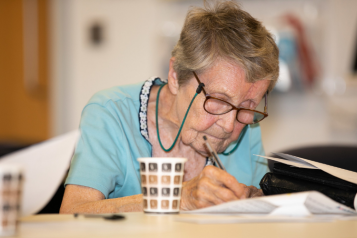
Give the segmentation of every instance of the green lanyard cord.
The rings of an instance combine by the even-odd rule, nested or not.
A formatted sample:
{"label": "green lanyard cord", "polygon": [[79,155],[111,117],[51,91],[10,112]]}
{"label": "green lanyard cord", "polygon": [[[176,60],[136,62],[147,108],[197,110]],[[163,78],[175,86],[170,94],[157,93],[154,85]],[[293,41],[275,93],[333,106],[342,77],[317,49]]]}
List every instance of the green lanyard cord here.
{"label": "green lanyard cord", "polygon": [[231,154],[238,148],[239,140],[238,140],[235,146],[231,151],[227,152],[222,152],[223,155],[227,156]]}
{"label": "green lanyard cord", "polygon": [[228,152],[222,152],[223,155],[227,156],[233,153],[238,147],[239,143],[241,139],[245,133],[247,129],[248,126],[245,126],[242,131],[238,139],[236,144],[232,150]]}
{"label": "green lanyard cord", "polygon": [[[157,94],[156,103],[156,125],[158,140],[161,147],[165,152],[170,152],[176,143],[181,131],[187,117],[189,111],[194,100],[198,94],[199,88],[197,90],[193,98],[190,103],[185,115],[183,121],[181,125],[174,141],[170,148],[166,149],[163,146],[160,137],[159,133],[158,118],[158,113],[159,97],[161,89],[167,84],[163,84],[159,89]],[[201,88],[202,90],[202,85],[200,85]]]}
{"label": "green lanyard cord", "polygon": [[[156,123],[157,135],[159,143],[162,149],[166,152],[168,152],[172,150],[177,141],[182,129],[186,119],[189,111],[191,107],[193,102],[198,94],[201,92],[204,85],[202,82],[198,87],[194,96],[190,103],[178,132],[174,141],[170,148],[166,149],[163,146],[160,138],[158,120],[158,111],[159,99],[160,93],[162,89],[166,84],[162,84],[159,89],[157,94],[156,103]],[[223,152],[222,154],[226,156],[232,154],[238,147],[240,141],[243,136],[244,132],[245,133],[247,126],[243,129],[243,130],[240,136],[237,141],[236,145],[235,146],[231,151],[227,152]]]}

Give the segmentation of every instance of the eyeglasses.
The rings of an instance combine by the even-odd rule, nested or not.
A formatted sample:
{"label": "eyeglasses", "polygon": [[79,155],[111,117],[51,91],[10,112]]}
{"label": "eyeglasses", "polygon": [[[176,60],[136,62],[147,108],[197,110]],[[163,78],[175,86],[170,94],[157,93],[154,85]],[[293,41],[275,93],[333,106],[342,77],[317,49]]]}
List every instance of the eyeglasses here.
{"label": "eyeglasses", "polygon": [[[267,109],[267,98],[268,92],[266,92],[265,96],[265,101],[264,112],[259,111],[241,107],[236,107],[230,103],[226,101],[219,98],[213,97],[206,93],[205,89],[202,87],[204,93],[206,98],[203,106],[205,111],[210,114],[216,115],[220,115],[225,114],[233,110],[237,110],[236,118],[239,123],[246,124],[254,124],[260,122],[268,116]],[[193,71],[195,77],[199,84],[202,84],[198,77],[196,73]]]}

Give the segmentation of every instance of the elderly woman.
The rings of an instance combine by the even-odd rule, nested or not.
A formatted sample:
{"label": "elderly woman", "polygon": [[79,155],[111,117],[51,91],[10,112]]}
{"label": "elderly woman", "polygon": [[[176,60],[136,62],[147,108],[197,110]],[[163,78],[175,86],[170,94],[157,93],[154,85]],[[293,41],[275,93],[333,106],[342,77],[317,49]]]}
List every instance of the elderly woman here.
{"label": "elderly woman", "polygon": [[[181,206],[182,210],[196,209],[233,200],[262,195],[261,190],[257,189],[260,180],[267,171],[266,161],[254,155],[264,155],[259,123],[267,116],[267,94],[273,88],[278,76],[278,49],[271,36],[261,23],[244,11],[235,2],[228,1],[201,8],[192,8],[188,13],[178,42],[172,52],[167,83],[154,76],[143,83],[111,88],[95,94],[83,110],[80,126],[81,136],[71,165],[61,209],[61,213],[109,213],[142,210],[142,197],[141,193],[138,157],[184,157],[188,159],[185,165],[184,172]],[[208,158],[209,154],[204,145],[203,135],[207,137],[211,144],[218,152],[227,172],[213,166]],[[261,101],[265,104],[264,111],[258,111],[257,107]]]}

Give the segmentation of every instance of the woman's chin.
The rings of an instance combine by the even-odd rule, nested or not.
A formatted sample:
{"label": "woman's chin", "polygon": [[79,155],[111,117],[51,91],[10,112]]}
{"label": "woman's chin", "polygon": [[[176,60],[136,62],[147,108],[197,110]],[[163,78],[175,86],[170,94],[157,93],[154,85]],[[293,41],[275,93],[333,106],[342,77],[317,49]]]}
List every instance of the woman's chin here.
{"label": "woman's chin", "polygon": [[210,140],[210,142],[211,146],[215,149],[217,153],[221,153],[225,151],[225,150],[229,145],[230,143],[228,139],[218,139],[214,140]]}
{"label": "woman's chin", "polygon": [[[195,151],[203,156],[207,157],[211,156],[211,155],[208,150],[204,144],[205,143],[203,139],[202,141],[201,141],[191,144],[191,146]],[[223,139],[216,140],[212,140],[209,138],[208,137],[209,142],[213,148],[218,152],[216,153],[220,153],[224,151],[223,146],[225,144]]]}
{"label": "woman's chin", "polygon": [[206,148],[202,142],[202,144],[200,143],[194,143],[190,145],[191,147],[192,148],[198,153],[204,157],[208,157],[211,156],[209,152]]}
{"label": "woman's chin", "polygon": [[226,137],[222,138],[224,137],[215,136],[210,134],[204,134],[206,135],[208,140],[209,140],[211,144],[215,144],[222,143],[226,140],[228,139]]}

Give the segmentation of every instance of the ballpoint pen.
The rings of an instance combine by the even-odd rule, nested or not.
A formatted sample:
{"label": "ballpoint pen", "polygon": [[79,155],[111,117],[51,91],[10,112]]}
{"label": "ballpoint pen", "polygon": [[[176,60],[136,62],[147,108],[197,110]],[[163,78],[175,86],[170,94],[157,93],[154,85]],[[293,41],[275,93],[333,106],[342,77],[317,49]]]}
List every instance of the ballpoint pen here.
{"label": "ballpoint pen", "polygon": [[74,213],[74,217],[76,218],[80,216],[84,216],[86,218],[103,218],[107,220],[121,220],[126,218],[122,215],[118,214],[90,214],[82,213],[84,214],[78,213]]}
{"label": "ballpoint pen", "polygon": [[216,163],[219,168],[225,171],[226,171],[226,170],[216,152],[212,146],[210,145],[209,141],[208,141],[206,136],[203,136],[203,138],[205,142],[205,144],[212,156]]}

